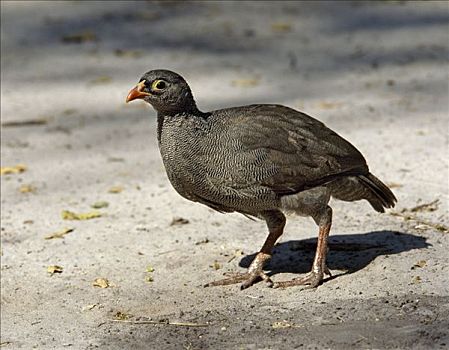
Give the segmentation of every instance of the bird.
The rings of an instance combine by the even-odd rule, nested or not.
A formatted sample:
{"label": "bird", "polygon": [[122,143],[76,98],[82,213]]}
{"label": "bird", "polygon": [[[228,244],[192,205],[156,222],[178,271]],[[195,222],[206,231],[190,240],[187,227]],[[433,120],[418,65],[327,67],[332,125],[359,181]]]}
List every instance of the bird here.
{"label": "bird", "polygon": [[[314,288],[320,285],[326,275],[332,275],[326,263],[328,248],[328,238],[332,221],[332,209],[329,205],[330,197],[347,202],[366,200],[375,211],[382,213],[385,209],[394,207],[397,200],[391,189],[370,172],[365,158],[353,145],[317,119],[291,108],[277,104],[254,104],[202,112],[198,108],[189,85],[182,76],[170,70],[157,69],[146,72],[127,95],[126,102],[140,99],[150,104],[157,113],[157,139],[163,163],[169,180],[176,191],[186,199],[205,205],[221,213],[238,212],[250,218],[265,220],[268,230],[268,236],[246,272],[236,273],[205,285],[209,287],[240,283],[241,289],[245,289],[262,280],[270,287],[281,288],[296,286]],[[290,280],[274,282],[264,271],[264,267],[270,259],[277,240],[283,233],[288,213],[312,218],[318,227],[318,240],[311,271],[303,276]]]}

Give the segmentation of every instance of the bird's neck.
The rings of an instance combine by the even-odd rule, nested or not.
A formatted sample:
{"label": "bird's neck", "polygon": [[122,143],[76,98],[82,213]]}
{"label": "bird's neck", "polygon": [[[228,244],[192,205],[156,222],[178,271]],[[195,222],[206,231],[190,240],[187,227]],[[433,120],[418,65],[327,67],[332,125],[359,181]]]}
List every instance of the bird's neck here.
{"label": "bird's neck", "polygon": [[182,119],[187,118],[196,118],[202,122],[207,123],[207,120],[211,113],[206,113],[201,111],[197,108],[194,103],[190,108],[185,108],[181,111],[175,112],[177,111],[157,111],[157,137],[160,144],[161,140],[161,136],[164,125],[168,120]]}

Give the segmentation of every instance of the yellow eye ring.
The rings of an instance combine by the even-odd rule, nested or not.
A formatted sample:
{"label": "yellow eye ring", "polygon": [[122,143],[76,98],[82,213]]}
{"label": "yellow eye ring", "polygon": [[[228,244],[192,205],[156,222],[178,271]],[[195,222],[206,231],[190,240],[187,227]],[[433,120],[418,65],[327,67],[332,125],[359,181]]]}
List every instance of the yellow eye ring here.
{"label": "yellow eye ring", "polygon": [[154,91],[161,91],[165,89],[167,85],[167,83],[163,80],[156,80],[154,81],[153,82],[151,88]]}

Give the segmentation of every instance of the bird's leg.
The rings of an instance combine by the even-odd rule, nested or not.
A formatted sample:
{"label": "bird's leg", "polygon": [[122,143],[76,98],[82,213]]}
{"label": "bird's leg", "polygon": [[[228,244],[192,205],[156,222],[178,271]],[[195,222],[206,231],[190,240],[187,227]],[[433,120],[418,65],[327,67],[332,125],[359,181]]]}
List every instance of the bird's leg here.
{"label": "bird's leg", "polygon": [[304,285],[310,285],[310,289],[316,287],[322,282],[324,274],[332,275],[326,264],[326,257],[328,249],[328,238],[331,226],[332,216],[332,210],[328,205],[326,208],[315,220],[319,226],[319,232],[316,252],[311,271],[306,276],[288,281],[277,282],[273,284],[273,288],[283,288],[291,286]]}
{"label": "bird's leg", "polygon": [[240,273],[234,274],[230,277],[209,283],[204,286],[212,286],[227,285],[242,282],[241,289],[245,289],[249,287],[259,279],[261,279],[267,282],[270,287],[274,284],[269,277],[264,273],[263,268],[265,264],[271,257],[272,250],[278,238],[282,235],[286,220],[281,211],[275,210],[263,212],[262,215],[266,221],[269,230],[269,234],[263,246],[249,267],[246,273]]}

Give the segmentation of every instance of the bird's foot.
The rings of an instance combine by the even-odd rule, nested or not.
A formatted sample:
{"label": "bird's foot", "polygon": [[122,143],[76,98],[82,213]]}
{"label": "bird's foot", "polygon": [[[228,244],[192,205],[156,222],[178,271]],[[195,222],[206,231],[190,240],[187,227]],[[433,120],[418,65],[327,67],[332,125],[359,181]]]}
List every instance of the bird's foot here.
{"label": "bird's foot", "polygon": [[268,285],[268,286],[272,287],[273,283],[269,277],[269,276],[264,273],[263,269],[264,263],[271,258],[271,255],[259,252],[251,264],[246,273],[233,273],[227,278],[216,281],[211,282],[205,285],[205,287],[218,286],[228,285],[242,282],[241,289],[246,289],[252,285],[260,279],[264,280]]}
{"label": "bird's foot", "polygon": [[308,288],[315,288],[321,283],[323,279],[325,274],[332,276],[331,272],[325,264],[323,268],[313,268],[312,271],[303,277],[294,279],[289,281],[283,281],[274,283],[272,287],[275,288],[284,288],[292,286],[304,285],[308,285],[307,289]]}

